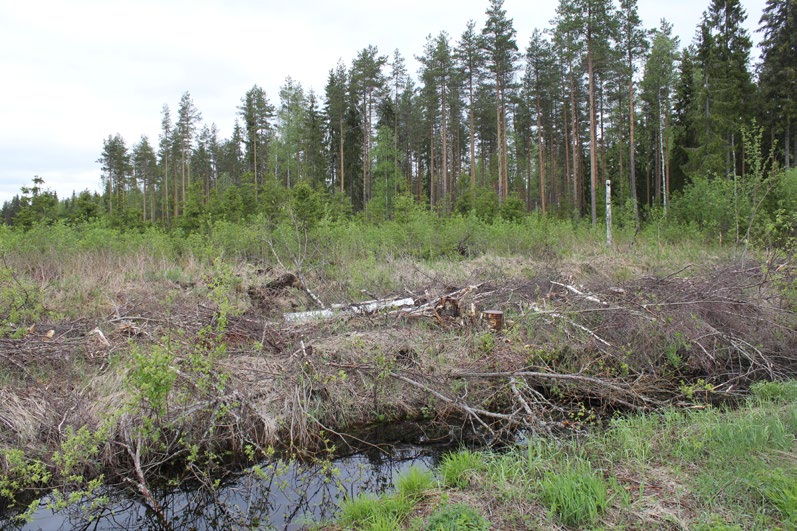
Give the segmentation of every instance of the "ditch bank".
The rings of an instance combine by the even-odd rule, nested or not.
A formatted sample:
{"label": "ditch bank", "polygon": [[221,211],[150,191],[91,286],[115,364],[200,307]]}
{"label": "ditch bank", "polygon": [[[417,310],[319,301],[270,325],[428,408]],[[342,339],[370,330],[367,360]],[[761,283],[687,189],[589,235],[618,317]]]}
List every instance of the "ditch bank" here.
{"label": "ditch bank", "polygon": [[[448,437],[452,427],[464,427],[488,443],[499,442],[516,432],[550,434],[581,427],[618,411],[648,411],[664,406],[691,406],[737,400],[754,381],[796,376],[797,330],[793,303],[785,289],[794,284],[790,265],[735,263],[701,268],[693,266],[659,275],[640,276],[620,282],[588,264],[533,268],[506,260],[472,263],[468,273],[454,280],[421,273],[401,291],[374,298],[367,303],[323,306],[325,279],[244,265],[236,271],[224,270],[190,284],[132,285],[113,295],[113,312],[103,320],[41,322],[17,330],[17,337],[0,339],[3,384],[0,390],[0,492],[8,509],[22,515],[45,492],[67,507],[70,500],[102,499],[104,489],[115,486],[132,491],[165,526],[170,519],[153,487],[166,477],[174,487],[193,485],[212,495],[234,467],[252,466],[277,454],[312,459],[337,455],[370,440],[363,428],[420,420]],[[503,315],[501,329],[481,315],[489,310]]]}

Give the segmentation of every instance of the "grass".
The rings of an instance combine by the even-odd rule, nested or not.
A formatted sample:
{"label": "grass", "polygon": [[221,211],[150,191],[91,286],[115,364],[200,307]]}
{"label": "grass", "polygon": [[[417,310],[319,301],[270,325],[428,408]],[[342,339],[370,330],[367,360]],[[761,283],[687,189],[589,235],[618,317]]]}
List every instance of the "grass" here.
{"label": "grass", "polygon": [[608,487],[602,475],[593,470],[591,464],[587,461],[577,459],[573,461],[566,460],[563,467],[546,472],[539,483],[540,499],[556,516],[559,521],[566,525],[574,527],[582,527],[586,525],[594,525],[606,510],[608,505]]}
{"label": "grass", "polygon": [[[502,453],[478,452],[464,450],[445,456],[435,472],[440,480],[439,486],[424,473],[413,471],[397,482],[397,493],[383,499],[362,497],[343,504],[340,525],[365,530],[391,516],[393,528],[426,530],[565,527],[575,529],[590,528],[653,529],[677,527],[699,529],[794,529],[797,524],[797,457],[794,446],[797,429],[797,381],[761,383],[755,386],[748,401],[737,409],[667,410],[656,413],[614,419],[604,431],[568,440],[532,438],[527,444]],[[406,501],[403,516],[385,509],[398,499]],[[450,498],[464,499],[468,503],[450,503]],[[411,512],[423,515],[410,520],[405,517]],[[483,514],[491,514],[489,523]]]}
{"label": "grass", "polygon": [[435,487],[437,483],[430,472],[416,467],[412,467],[396,479],[395,483],[396,491],[390,495],[379,498],[368,494],[361,494],[355,497],[346,499],[341,505],[339,523],[346,527],[371,531],[391,530],[398,529],[407,518],[414,505],[420,501],[428,491]]}

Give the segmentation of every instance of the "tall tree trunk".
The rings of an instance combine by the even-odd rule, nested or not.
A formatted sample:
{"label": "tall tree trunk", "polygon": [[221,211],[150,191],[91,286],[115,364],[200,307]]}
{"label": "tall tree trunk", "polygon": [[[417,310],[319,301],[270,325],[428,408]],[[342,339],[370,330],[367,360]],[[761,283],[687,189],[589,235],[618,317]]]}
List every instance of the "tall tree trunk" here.
{"label": "tall tree trunk", "polygon": [[430,135],[430,206],[433,211],[434,209],[436,200],[435,185],[435,152],[434,147],[435,143],[434,126],[434,120],[432,120],[432,123]]}
{"label": "tall tree trunk", "polygon": [[[567,100],[565,92],[565,84],[562,82],[562,115],[563,119],[564,147],[565,154],[564,163],[564,171],[563,180],[566,189],[570,187],[569,184],[571,182],[570,153],[570,137],[568,127],[569,122]],[[573,205],[576,209],[575,192],[573,192]],[[552,153],[551,157],[555,160],[557,157],[558,153]]]}
{"label": "tall tree trunk", "polygon": [[634,96],[634,88],[633,79],[629,82],[630,118],[629,156],[630,184],[630,190],[634,214],[635,228],[639,232],[640,226],[640,221],[636,183],[635,148],[635,119]]}
{"label": "tall tree trunk", "polygon": [[575,199],[576,210],[581,214],[583,205],[582,199],[581,180],[579,164],[579,143],[578,120],[578,111],[576,103],[574,74],[571,66],[570,73],[570,95],[571,105],[570,109],[571,115],[572,158],[573,162],[573,191]]}
{"label": "tall tree trunk", "polygon": [[257,202],[258,196],[258,190],[259,186],[258,178],[257,147],[257,131],[255,128],[253,135],[253,162],[254,184],[254,194],[255,202]]}
{"label": "tall tree trunk", "polygon": [[165,175],[163,181],[164,186],[163,189],[164,191],[162,199],[163,203],[162,208],[162,217],[166,219],[167,224],[170,220],[170,210],[168,206],[169,196],[169,182],[168,159],[168,147],[164,156],[164,171]]}
{"label": "tall tree trunk", "polygon": [[175,222],[179,214],[179,184],[176,179],[178,178],[176,168],[174,169],[174,173],[173,200],[174,204],[173,205],[173,215]]}
{"label": "tall tree trunk", "polygon": [[541,122],[541,109],[540,94],[538,89],[536,96],[536,112],[538,151],[539,177],[540,183],[541,209],[544,216],[547,211],[545,180],[545,175],[543,159],[543,152],[544,148],[542,127]]}
{"label": "tall tree trunk", "polygon": [[342,114],[339,120],[339,132],[340,136],[339,143],[339,150],[340,178],[339,176],[340,184],[340,191],[342,194],[345,193],[345,181],[344,158],[344,134],[343,119]]}
{"label": "tall tree trunk", "polygon": [[503,153],[503,140],[502,136],[503,132],[502,125],[502,109],[503,103],[501,97],[501,93],[500,76],[496,75],[496,99],[497,105],[496,109],[497,125],[497,138],[498,144],[497,149],[498,153],[498,195],[499,205],[504,203],[503,202],[505,195],[503,173],[503,163],[502,159]]}
{"label": "tall tree trunk", "polygon": [[590,117],[590,188],[591,210],[591,219],[593,228],[597,225],[597,183],[598,179],[597,170],[597,156],[596,119],[595,98],[594,67],[593,62],[591,37],[588,29],[588,70]]}
{"label": "tall tree trunk", "polygon": [[186,201],[186,178],[187,174],[186,169],[186,154],[185,145],[183,144],[181,152],[181,174],[182,196],[182,210],[183,214],[185,213]]}
{"label": "tall tree trunk", "polygon": [[445,77],[443,79],[441,89],[441,105],[442,109],[441,118],[442,142],[442,198],[444,211],[447,215],[449,211],[448,206],[449,193],[448,160],[447,129],[446,88]]}
{"label": "tall tree trunk", "polygon": [[473,76],[469,75],[469,116],[470,138],[470,172],[471,194],[471,206],[475,205],[476,183],[476,167],[475,134],[475,120],[473,107],[474,101]]}
{"label": "tall tree trunk", "polygon": [[142,179],[142,222],[147,222],[147,194],[146,177]]}

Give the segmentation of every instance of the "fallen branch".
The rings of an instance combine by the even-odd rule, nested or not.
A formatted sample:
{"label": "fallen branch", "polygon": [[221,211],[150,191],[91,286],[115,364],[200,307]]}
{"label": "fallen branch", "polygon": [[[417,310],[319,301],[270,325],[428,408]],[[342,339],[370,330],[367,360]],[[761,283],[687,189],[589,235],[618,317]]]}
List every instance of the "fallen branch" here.
{"label": "fallen branch", "polygon": [[517,419],[512,415],[502,414],[488,411],[478,408],[474,408],[462,402],[450,398],[426,385],[394,372],[389,372],[390,376],[396,379],[412,385],[429,393],[445,403],[452,405],[460,409],[473,418],[487,430],[492,436],[496,435],[490,427],[481,417],[483,416],[507,421],[513,423],[517,423]]}
{"label": "fallen branch", "polygon": [[573,286],[553,281],[551,281],[551,284],[560,286],[566,289],[572,293],[585,299],[586,300],[605,306],[609,304],[592,295],[587,294],[579,290]]}
{"label": "fallen branch", "polygon": [[611,343],[603,339],[591,330],[580,324],[566,317],[560,313],[556,312],[549,311],[545,311],[541,309],[535,304],[531,306],[534,311],[538,313],[550,315],[555,318],[559,318],[566,321],[574,327],[579,329],[585,332],[592,337],[601,343],[608,347],[612,347]]}
{"label": "fallen branch", "polygon": [[[511,372],[462,372],[453,374],[451,378],[514,378],[518,377],[554,380],[566,380],[586,383],[611,390],[622,395],[630,396],[652,405],[660,406],[664,404],[659,401],[634,392],[617,384],[598,378],[577,374],[550,373],[530,371],[515,371]],[[640,409],[640,407],[620,398],[614,397],[609,397],[614,401],[632,409]]]}

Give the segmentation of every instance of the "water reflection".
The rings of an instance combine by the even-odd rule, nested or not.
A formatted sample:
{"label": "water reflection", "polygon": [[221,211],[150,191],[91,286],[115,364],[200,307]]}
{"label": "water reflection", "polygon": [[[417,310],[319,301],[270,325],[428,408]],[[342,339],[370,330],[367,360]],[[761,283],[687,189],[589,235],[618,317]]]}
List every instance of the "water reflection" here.
{"label": "water reflection", "polygon": [[[297,462],[267,462],[248,470],[214,490],[200,489],[160,490],[157,495],[164,512],[174,529],[185,530],[226,529],[301,529],[307,524],[333,518],[343,498],[364,492],[381,493],[392,488],[395,478],[412,465],[431,469],[437,462],[440,450],[404,444],[393,448],[390,453],[374,450],[336,459],[328,464],[305,464]],[[50,530],[162,529],[159,519],[149,508],[127,490],[107,489],[103,494],[109,498],[96,507],[91,507],[91,500],[58,512],[47,509],[45,499],[31,522],[20,529],[29,530]],[[17,528],[0,519],[0,527],[13,529]]]}

